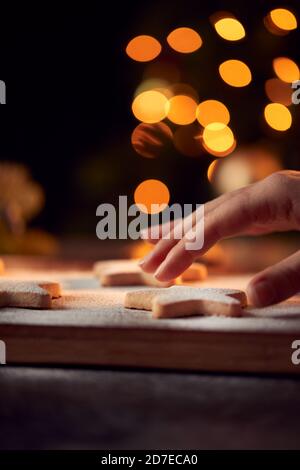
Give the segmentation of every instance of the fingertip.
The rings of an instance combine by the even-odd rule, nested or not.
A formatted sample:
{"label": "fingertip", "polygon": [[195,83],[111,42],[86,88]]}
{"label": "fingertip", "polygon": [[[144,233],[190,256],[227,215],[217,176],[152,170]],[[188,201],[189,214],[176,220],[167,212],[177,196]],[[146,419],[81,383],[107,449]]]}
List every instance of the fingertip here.
{"label": "fingertip", "polygon": [[272,304],[276,302],[276,292],[274,287],[270,281],[266,279],[257,279],[259,280],[253,279],[255,280],[251,281],[247,288],[247,294],[248,300],[250,304],[256,307],[264,307]]}

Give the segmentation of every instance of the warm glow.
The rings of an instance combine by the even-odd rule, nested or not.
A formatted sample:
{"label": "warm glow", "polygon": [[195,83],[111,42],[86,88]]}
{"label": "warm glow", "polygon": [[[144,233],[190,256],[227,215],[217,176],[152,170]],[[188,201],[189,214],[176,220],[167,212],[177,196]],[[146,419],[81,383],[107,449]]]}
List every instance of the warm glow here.
{"label": "warm glow", "polygon": [[228,84],[235,87],[243,87],[247,85],[251,82],[251,72],[248,66],[243,62],[239,60],[228,60],[224,62],[219,66],[219,72],[222,79]]}
{"label": "warm glow", "polygon": [[200,48],[202,44],[202,40],[200,36],[197,32],[190,28],[185,27],[181,27],[174,30],[168,35],[167,40],[168,44],[176,51],[182,53],[191,53],[195,51]]}
{"label": "warm glow", "polygon": [[245,30],[243,26],[237,19],[233,18],[222,18],[214,24],[215,28],[217,32],[223,39],[231,41],[236,41],[241,39],[245,37]]}
{"label": "warm glow", "polygon": [[[165,184],[158,180],[153,179],[149,179],[144,181],[138,185],[134,193],[134,199],[135,203],[139,208],[143,212],[150,214],[158,213],[165,209],[169,202],[170,198],[170,194],[168,189]],[[154,205],[159,205],[159,207],[151,207]]]}
{"label": "warm glow", "polygon": [[294,14],[290,11],[286,9],[280,8],[276,9],[275,9],[270,12],[270,17],[273,23],[279,28],[285,31],[289,31],[293,30],[297,28],[297,20]]}
{"label": "warm glow", "polygon": [[288,106],[292,104],[291,88],[290,84],[284,82],[277,78],[273,78],[266,81],[265,86],[265,90],[266,94],[270,100],[270,101],[279,103]]}
{"label": "warm glow", "polygon": [[200,124],[204,127],[214,122],[219,122],[224,124],[228,124],[230,120],[230,114],[227,108],[224,104],[219,101],[215,100],[206,100],[198,105],[196,113],[196,117]]}
{"label": "warm glow", "polygon": [[131,137],[131,142],[134,149],[138,154],[144,157],[149,158],[154,158],[159,156],[163,151],[166,148],[171,144],[173,136],[171,129],[163,121],[158,123],[151,124],[145,123],[140,123],[134,130]]}
{"label": "warm glow", "polygon": [[266,106],[264,111],[264,115],[267,122],[269,126],[276,130],[281,131],[285,131],[291,127],[292,121],[292,117],[290,112],[287,107],[281,104],[277,103],[271,103]]}
{"label": "warm glow", "polygon": [[172,97],[173,95],[168,91],[169,83],[166,81],[161,79],[155,78],[151,79],[148,79],[141,82],[138,86],[135,91],[134,96],[135,97],[146,91],[158,91],[162,93],[168,98]]}
{"label": "warm glow", "polygon": [[162,48],[159,42],[154,38],[150,36],[146,35],[142,35],[134,38],[129,42],[126,48],[126,52],[131,59],[141,62],[145,62],[150,61],[156,58],[160,53]]}
{"label": "warm glow", "polygon": [[169,100],[169,110],[167,115],[169,120],[176,124],[183,125],[191,124],[196,118],[196,114],[197,104],[191,97],[183,95],[177,95]]}
{"label": "warm glow", "polygon": [[188,96],[192,98],[196,101],[200,100],[199,99],[199,96],[197,91],[190,85],[185,83],[174,83],[168,87],[169,92],[172,96],[179,95],[183,95]]}
{"label": "warm glow", "polygon": [[207,172],[207,177],[210,183],[211,182],[212,182],[214,178],[216,171],[218,163],[219,165],[220,160],[214,160],[209,166]]}
{"label": "warm glow", "polygon": [[203,143],[207,149],[213,152],[217,152],[221,157],[223,153],[229,150],[234,146],[235,142],[234,136],[232,130],[226,125],[222,123],[215,122],[215,123],[208,124],[205,128],[203,132]]}
{"label": "warm glow", "polygon": [[203,149],[201,141],[200,130],[200,126],[196,123],[194,123],[189,125],[178,127],[174,134],[174,140],[173,138],[175,148],[181,153],[186,156],[193,157],[197,157],[203,154]]}
{"label": "warm glow", "polygon": [[162,120],[167,116],[168,110],[168,100],[164,94],[160,92],[151,90],[140,93],[134,100],[132,104],[132,110],[135,117],[139,120],[146,123],[154,123],[158,122]]}
{"label": "warm glow", "polygon": [[273,60],[273,68],[277,76],[283,81],[288,83],[292,83],[294,81],[299,80],[300,76],[299,71],[299,69],[296,63],[292,60],[286,57],[278,57]]}
{"label": "warm glow", "polygon": [[153,249],[153,245],[149,242],[143,241],[139,241],[132,246],[131,244],[128,246],[131,260],[132,259],[140,259],[146,256]]}
{"label": "warm glow", "polygon": [[270,147],[258,144],[253,146],[242,147],[239,151],[235,151],[231,157],[225,159],[217,160],[217,163],[213,162],[210,166],[208,173],[209,179],[215,189],[218,193],[222,193],[235,190],[260,180],[277,171],[282,169],[279,155]]}

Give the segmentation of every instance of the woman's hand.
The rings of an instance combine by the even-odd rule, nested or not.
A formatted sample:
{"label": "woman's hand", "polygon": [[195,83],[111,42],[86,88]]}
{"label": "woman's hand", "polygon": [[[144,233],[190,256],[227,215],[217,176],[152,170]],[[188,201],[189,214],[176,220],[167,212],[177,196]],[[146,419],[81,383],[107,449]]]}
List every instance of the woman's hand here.
{"label": "woman's hand", "polygon": [[[281,231],[300,230],[300,172],[292,171],[284,171],[273,174],[261,181],[238,190],[223,195],[205,204],[204,208],[204,246],[199,250],[187,250],[187,244],[190,240],[183,236],[180,240],[173,236],[174,230],[174,225],[167,234],[164,226],[160,226],[159,239],[151,239],[150,230],[143,234],[143,238],[156,244],[152,252],[141,261],[140,265],[144,271],[154,273],[156,278],[161,281],[168,281],[178,276],[198,257],[203,254],[218,241],[231,236],[251,234],[255,235]],[[250,302],[257,306],[264,306],[284,300],[300,291],[300,250],[288,258],[256,275],[249,284],[247,291]],[[183,223],[183,221],[176,221],[176,226]],[[203,229],[199,223],[199,230]]]}

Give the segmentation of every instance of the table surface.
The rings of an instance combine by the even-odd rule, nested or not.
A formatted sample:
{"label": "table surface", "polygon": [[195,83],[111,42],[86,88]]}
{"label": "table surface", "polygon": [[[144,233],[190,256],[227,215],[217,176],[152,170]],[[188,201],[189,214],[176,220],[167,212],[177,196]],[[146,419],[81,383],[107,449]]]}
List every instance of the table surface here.
{"label": "table surface", "polygon": [[234,375],[157,371],[121,370],[106,370],[99,368],[62,368],[17,366],[0,366],[0,449],[191,449],[300,449],[300,377]]}
{"label": "table surface", "polygon": [[119,370],[12,367],[2,366],[0,370],[0,421],[1,449],[194,449],[291,449],[300,448],[300,379],[288,377],[263,377],[147,371],[149,372]]}

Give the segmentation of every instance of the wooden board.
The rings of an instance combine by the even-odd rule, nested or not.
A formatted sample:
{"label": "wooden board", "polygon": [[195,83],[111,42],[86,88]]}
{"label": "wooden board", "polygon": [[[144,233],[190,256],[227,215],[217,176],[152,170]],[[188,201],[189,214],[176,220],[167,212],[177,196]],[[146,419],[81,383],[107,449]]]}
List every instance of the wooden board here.
{"label": "wooden board", "polygon": [[[8,363],[57,364],[66,364],[178,369],[212,371],[267,373],[300,373],[300,366],[292,365],[291,356],[293,351],[291,345],[293,341],[300,338],[300,296],[294,298],[283,306],[259,310],[247,309],[243,318],[198,317],[167,320],[154,320],[148,312],[127,310],[122,307],[123,295],[128,288],[100,288],[90,272],[81,272],[35,272],[27,272],[18,271],[11,273],[9,277],[32,279],[42,278],[61,281],[64,289],[64,298],[54,301],[54,309],[46,311],[6,308],[0,310],[0,339],[6,342]],[[204,287],[229,287],[243,289],[248,281],[248,276],[223,277],[210,277],[208,282],[200,283]]]}

